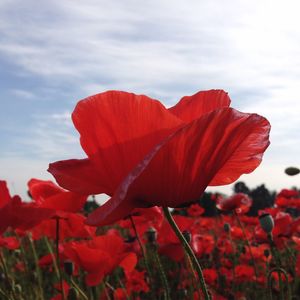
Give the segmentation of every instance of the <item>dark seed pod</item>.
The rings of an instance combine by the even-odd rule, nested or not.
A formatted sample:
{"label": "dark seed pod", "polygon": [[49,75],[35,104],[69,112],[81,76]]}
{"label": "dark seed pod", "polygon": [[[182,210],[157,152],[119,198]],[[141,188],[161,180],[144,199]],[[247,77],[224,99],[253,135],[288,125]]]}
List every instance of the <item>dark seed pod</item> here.
{"label": "dark seed pod", "polygon": [[267,214],[261,214],[263,215],[259,216],[259,220],[261,227],[267,234],[271,233],[274,227],[274,222],[273,218],[270,214],[266,213]]}
{"label": "dark seed pod", "polygon": [[267,259],[270,255],[270,253],[269,249],[265,249],[264,251],[264,255]]}
{"label": "dark seed pod", "polygon": [[296,175],[300,173],[300,169],[299,169],[295,167],[289,167],[285,169],[285,173],[290,176],[292,176]]}
{"label": "dark seed pod", "polygon": [[230,224],[228,223],[224,223],[223,227],[225,232],[227,233],[230,232],[231,228]]}
{"label": "dark seed pod", "polygon": [[74,270],[74,266],[72,262],[70,261],[65,261],[64,264],[64,270],[67,275],[72,276]]}
{"label": "dark seed pod", "polygon": [[146,232],[146,237],[148,242],[151,244],[155,243],[157,239],[157,232],[155,228],[154,227],[150,227]]}

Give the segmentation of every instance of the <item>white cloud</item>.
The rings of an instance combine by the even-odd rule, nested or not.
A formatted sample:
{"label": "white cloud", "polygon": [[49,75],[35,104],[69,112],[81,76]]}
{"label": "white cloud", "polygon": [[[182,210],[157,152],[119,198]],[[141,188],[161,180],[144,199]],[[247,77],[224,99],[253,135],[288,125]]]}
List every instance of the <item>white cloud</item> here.
{"label": "white cloud", "polygon": [[35,116],[35,126],[29,129],[30,138],[29,140],[28,135],[24,137],[19,137],[18,142],[28,149],[29,148],[32,155],[49,162],[53,160],[58,160],[76,157],[81,156],[79,157],[85,156],[79,144],[79,137],[72,125],[70,114],[66,112],[61,114],[43,115]]}
{"label": "white cloud", "polygon": [[11,90],[11,93],[19,98],[25,99],[27,100],[31,100],[35,98],[35,94],[27,90],[17,89],[13,89],[15,90]]}
{"label": "white cloud", "polygon": [[[270,181],[262,176],[277,174],[279,179],[285,166],[294,164],[299,166],[299,119],[300,103],[297,98],[300,78],[300,20],[298,16],[300,5],[298,1],[239,1],[235,0],[223,1],[144,1],[131,0],[121,1],[102,1],[56,0],[41,4],[31,1],[12,0],[0,2],[0,53],[22,69],[22,74],[30,74],[50,83],[73,88],[78,91],[78,98],[110,89],[119,89],[145,94],[164,101],[167,106],[174,104],[182,95],[191,94],[201,89],[225,88],[233,98],[233,106],[243,111],[256,112],[266,116],[272,123],[271,144],[266,157],[268,164],[263,164],[254,174],[261,181]],[[45,114],[43,118],[36,118],[36,124],[21,141],[27,148],[32,147],[32,153],[46,159],[50,157],[68,158],[81,152],[78,139],[69,117],[69,107],[51,115]],[[31,97],[30,92],[21,88],[13,90],[16,96]],[[270,176],[270,180],[280,186],[276,176]],[[286,177],[282,182],[288,183]]]}

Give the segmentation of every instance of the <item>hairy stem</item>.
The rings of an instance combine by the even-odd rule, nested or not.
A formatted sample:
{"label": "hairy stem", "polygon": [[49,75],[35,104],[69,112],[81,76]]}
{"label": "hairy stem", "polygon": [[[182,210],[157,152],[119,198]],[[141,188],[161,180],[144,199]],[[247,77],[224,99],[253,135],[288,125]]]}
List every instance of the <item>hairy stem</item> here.
{"label": "hairy stem", "polygon": [[168,208],[169,207],[163,207],[163,211],[165,216],[173,230],[179,239],[185,251],[190,258],[197,273],[200,281],[200,285],[203,293],[204,293],[205,300],[209,300],[211,299],[205,282],[201,267],[192,249],[189,244],[184,237],[181,232],[174,220]]}

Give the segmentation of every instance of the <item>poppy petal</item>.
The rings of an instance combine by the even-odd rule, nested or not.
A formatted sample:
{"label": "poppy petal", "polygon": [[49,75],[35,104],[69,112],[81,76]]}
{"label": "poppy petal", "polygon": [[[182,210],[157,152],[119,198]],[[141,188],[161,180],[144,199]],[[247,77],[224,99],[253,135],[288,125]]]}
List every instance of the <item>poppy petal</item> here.
{"label": "poppy petal", "polygon": [[228,95],[229,94],[222,90],[210,90],[206,91],[201,91],[191,96],[186,96],[181,99],[177,104],[169,109],[170,112],[175,115],[182,120],[186,122],[189,122],[199,118],[204,114],[220,108],[229,107],[231,101]]}
{"label": "poppy petal", "polygon": [[92,162],[88,159],[71,159],[67,160],[59,161],[49,164],[48,172],[50,172],[55,178],[58,184],[64,188],[70,191],[81,194],[87,195],[98,194],[103,193],[106,189],[101,184],[100,175],[97,169]]}
{"label": "poppy petal", "polygon": [[256,169],[261,163],[263,154],[266,149],[270,144],[269,140],[270,124],[266,119],[256,114],[252,114],[241,124],[241,128],[237,127],[234,137],[237,141],[234,144],[239,144],[235,148],[233,142],[231,147],[223,148],[223,155],[226,156],[226,160],[221,168],[217,172],[212,180],[209,184],[211,186],[224,185],[229,184],[237,180],[241,175],[250,173]]}
{"label": "poppy petal", "polygon": [[31,195],[35,201],[42,201],[47,198],[59,193],[60,193],[64,190],[50,181],[41,180],[33,178],[34,179],[29,180],[28,185],[29,191]]}
{"label": "poppy petal", "polygon": [[[231,108],[224,108],[209,113],[181,128],[175,133],[170,135],[164,142],[156,146],[134,170],[127,176],[114,195],[107,203],[92,214],[92,223],[100,225],[109,221],[114,221],[127,215],[130,207],[148,204],[152,206],[177,207],[197,201],[209,183],[224,166],[239,153],[235,160],[236,164],[232,165],[238,169],[226,169],[227,173],[221,174],[227,178],[232,178],[231,174],[240,175],[254,167],[253,160],[261,160],[262,154],[269,144],[268,136],[270,127],[267,120],[257,115],[241,113]],[[256,136],[258,142],[254,143],[253,136]],[[244,145],[245,140],[252,143]],[[122,212],[123,207],[127,208],[126,212]],[[241,146],[244,151],[238,151]],[[238,164],[238,159],[243,166]],[[243,154],[247,157],[246,161]]]}
{"label": "poppy petal", "polygon": [[143,95],[136,95],[131,93],[116,91],[109,91],[88,98],[80,101],[77,105],[72,115],[73,122],[80,135],[80,141],[82,147],[88,156],[97,166],[99,174],[98,180],[105,188],[104,192],[111,195],[131,170],[153,147],[181,125],[182,121],[172,114],[158,101]]}
{"label": "poppy petal", "polygon": [[137,263],[137,257],[135,253],[131,252],[125,254],[124,255],[121,260],[119,264],[123,269],[126,274],[130,273],[135,267]]}
{"label": "poppy petal", "polygon": [[9,191],[7,187],[7,185],[6,181],[0,180],[0,208],[3,207],[10,202],[11,198]]}
{"label": "poppy petal", "polygon": [[44,200],[39,206],[40,207],[51,209],[58,210],[75,213],[81,210],[86,202],[88,196],[84,196],[76,194],[72,192],[69,192],[65,191],[55,195],[54,195]]}
{"label": "poppy petal", "polygon": [[129,215],[131,212],[136,206],[134,202],[132,201],[118,201],[121,199],[114,197],[112,197],[106,202],[91,213],[86,220],[85,224],[92,226],[100,226],[109,225]]}

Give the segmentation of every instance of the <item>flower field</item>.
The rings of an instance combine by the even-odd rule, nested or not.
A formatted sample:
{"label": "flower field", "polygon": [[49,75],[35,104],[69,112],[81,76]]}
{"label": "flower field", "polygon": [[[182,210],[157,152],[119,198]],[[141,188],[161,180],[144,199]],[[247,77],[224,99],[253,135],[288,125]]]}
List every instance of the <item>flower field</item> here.
{"label": "flower field", "polygon": [[[36,299],[120,299],[168,299],[298,299],[300,292],[300,195],[297,189],[285,189],[276,194],[268,192],[263,186],[251,192],[241,181],[235,185],[235,192],[229,197],[216,193],[204,193],[207,187],[233,183],[243,174],[251,173],[258,167],[269,144],[270,123],[258,114],[243,113],[231,108],[229,95],[221,90],[210,90],[183,97],[177,104],[169,108],[147,96],[117,91],[110,91],[86,98],[77,104],[72,115],[73,122],[80,135],[80,143],[87,157],[82,159],[71,159],[50,163],[48,171],[53,175],[57,183],[31,178],[28,183],[28,200],[10,193],[6,181],[0,181],[0,287],[1,299],[19,300]],[[109,195],[110,199],[102,205],[97,205],[93,195],[102,193]],[[291,168],[287,171],[297,175],[299,169]]]}
{"label": "flower field", "polygon": [[[79,212],[71,212],[75,198],[49,181],[34,180],[28,184],[34,204],[22,203],[17,196],[10,197],[5,182],[1,182],[1,299],[169,299],[202,299],[203,295],[198,285],[198,278],[192,267],[191,261],[184,251],[178,239],[163,215],[162,209],[158,207],[135,209],[131,216],[117,222],[113,225],[95,228],[84,224],[87,214],[95,204],[91,201],[86,203],[84,210],[77,208]],[[274,219],[274,226],[271,230],[274,244],[268,239],[268,235],[260,224],[259,217],[246,215],[253,201],[247,195],[239,193],[229,198],[214,194],[207,194],[197,203],[186,208],[176,209],[172,212],[174,219],[188,240],[201,266],[208,289],[213,299],[270,299],[270,293],[274,299],[279,299],[282,290],[284,299],[299,292],[300,264],[300,219],[286,212],[287,208],[293,208],[293,213],[298,212],[300,205],[299,193],[294,190],[282,190],[275,198],[275,207],[265,208],[258,214],[268,214]],[[54,204],[59,198],[64,204],[64,210],[57,205],[55,212],[44,207],[46,202],[52,200]],[[209,201],[213,204],[207,211],[201,206]],[[13,224],[7,229],[7,218],[13,219]],[[281,270],[281,289],[277,269]],[[212,212],[214,206],[214,216],[207,216],[207,212]],[[64,296],[60,291],[64,286]]]}

